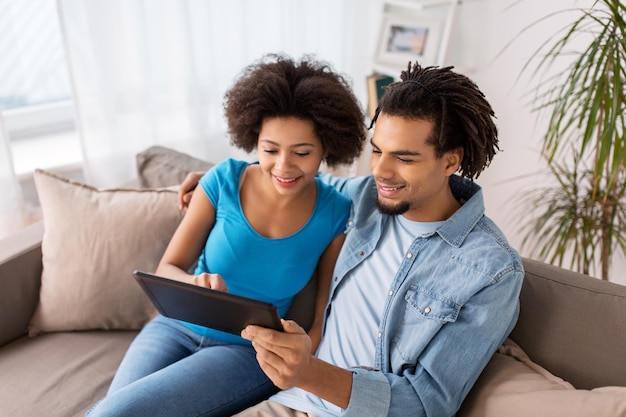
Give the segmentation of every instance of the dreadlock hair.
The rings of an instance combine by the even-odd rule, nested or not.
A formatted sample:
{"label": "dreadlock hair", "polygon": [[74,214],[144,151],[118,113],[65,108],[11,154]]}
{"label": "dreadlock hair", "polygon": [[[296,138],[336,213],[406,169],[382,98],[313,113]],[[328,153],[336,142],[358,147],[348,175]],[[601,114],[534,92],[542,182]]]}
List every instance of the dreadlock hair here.
{"label": "dreadlock hair", "polygon": [[230,140],[233,145],[247,152],[251,152],[256,149],[262,125],[265,119],[291,117],[311,121],[316,135],[320,140],[327,155],[324,161],[330,167],[353,162],[360,154],[367,136],[364,113],[358,100],[352,91],[346,79],[333,70],[330,64],[317,60],[311,56],[304,56],[298,62],[282,54],[268,54],[243,69],[239,77],[225,94],[224,107]]}
{"label": "dreadlock hair", "polygon": [[463,158],[459,169],[461,176],[474,180],[488,166],[498,149],[497,129],[494,122],[495,115],[490,105],[475,83],[463,75],[453,72],[451,67],[442,68],[431,66],[423,68],[417,63],[409,64],[407,70],[401,72],[400,81],[390,84],[386,89],[370,126],[373,126],[379,114],[432,121],[434,126],[432,134],[427,143],[434,145],[436,157],[441,157],[444,153],[460,147],[464,150]]}

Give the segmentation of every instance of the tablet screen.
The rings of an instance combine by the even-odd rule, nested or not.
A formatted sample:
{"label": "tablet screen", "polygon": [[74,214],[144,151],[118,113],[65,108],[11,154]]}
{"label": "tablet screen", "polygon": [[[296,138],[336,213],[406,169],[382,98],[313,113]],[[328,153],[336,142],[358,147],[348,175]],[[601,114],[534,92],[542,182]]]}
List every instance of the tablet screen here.
{"label": "tablet screen", "polygon": [[135,271],[133,275],[159,312],[164,316],[238,335],[246,326],[251,324],[282,331],[282,327],[277,309],[273,304],[253,299],[182,282],[141,271]]}

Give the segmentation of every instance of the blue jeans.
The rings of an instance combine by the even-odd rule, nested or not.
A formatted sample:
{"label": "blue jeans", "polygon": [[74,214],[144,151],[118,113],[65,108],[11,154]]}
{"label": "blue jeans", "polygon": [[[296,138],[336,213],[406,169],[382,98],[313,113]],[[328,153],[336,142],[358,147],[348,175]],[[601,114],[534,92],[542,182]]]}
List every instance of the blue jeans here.
{"label": "blue jeans", "polygon": [[256,360],[254,349],[250,346],[227,344],[198,335],[177,321],[158,316],[143,328],[129,348],[113,380],[106,396],[86,414],[90,417],[134,416],[169,417],[230,416],[267,398],[278,390],[260,368]]}

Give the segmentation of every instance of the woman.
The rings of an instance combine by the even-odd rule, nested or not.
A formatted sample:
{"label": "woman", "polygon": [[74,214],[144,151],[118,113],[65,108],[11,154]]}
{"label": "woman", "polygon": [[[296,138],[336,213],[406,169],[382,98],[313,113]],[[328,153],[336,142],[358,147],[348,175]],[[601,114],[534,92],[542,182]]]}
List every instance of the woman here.
{"label": "woman", "polygon": [[[333,267],[342,243],[350,206],[350,201],[316,178],[322,161],[331,167],[352,162],[359,154],[366,136],[363,111],[346,81],[325,63],[306,57],[298,62],[282,55],[268,55],[244,69],[240,77],[225,94],[225,113],[232,144],[248,152],[258,151],[258,163],[229,159],[212,168],[200,181],[201,192],[194,193],[185,216],[171,240],[157,268],[157,274],[202,286],[275,303],[283,317],[294,296],[317,270],[318,288],[314,321],[310,330],[314,351],[321,338],[321,328]],[[89,412],[89,416],[229,416],[268,397],[277,390],[259,367],[251,343],[237,336],[159,316],[144,327],[129,349],[104,399]],[[197,261],[193,274],[187,273]]]}

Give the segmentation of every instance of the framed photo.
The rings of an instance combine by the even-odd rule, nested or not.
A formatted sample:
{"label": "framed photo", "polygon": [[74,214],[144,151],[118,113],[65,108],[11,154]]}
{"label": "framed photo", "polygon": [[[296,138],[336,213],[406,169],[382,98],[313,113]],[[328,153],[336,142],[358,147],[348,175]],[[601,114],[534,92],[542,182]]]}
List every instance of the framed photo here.
{"label": "framed photo", "polygon": [[435,65],[440,42],[442,24],[441,20],[433,17],[411,16],[386,13],[383,18],[381,25],[379,41],[376,56],[376,60],[381,63],[406,66],[408,62],[417,60],[423,65]]}

